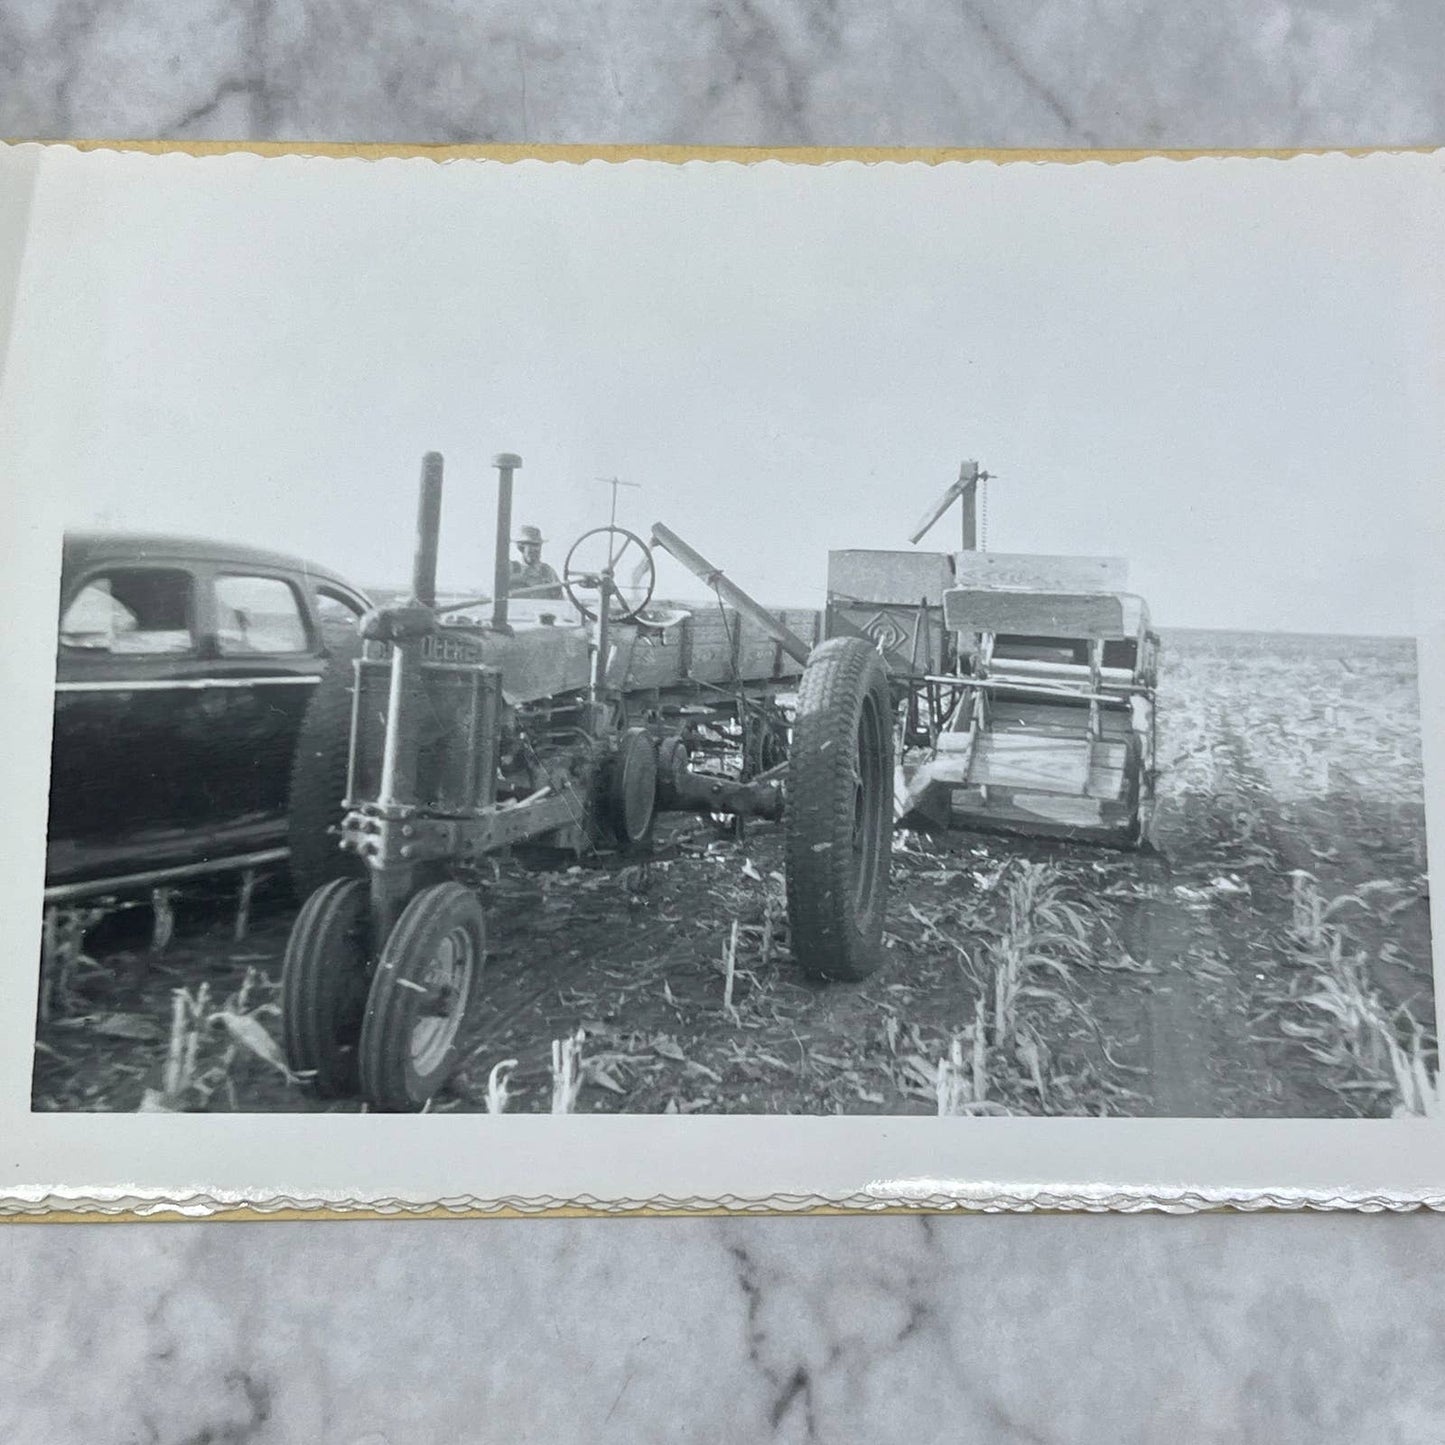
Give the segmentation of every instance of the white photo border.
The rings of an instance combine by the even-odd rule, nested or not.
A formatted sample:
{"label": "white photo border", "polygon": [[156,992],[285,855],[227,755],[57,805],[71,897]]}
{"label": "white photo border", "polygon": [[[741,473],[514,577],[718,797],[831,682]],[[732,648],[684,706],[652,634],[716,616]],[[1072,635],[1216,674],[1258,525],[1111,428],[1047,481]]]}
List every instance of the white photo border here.
{"label": "white photo border", "polygon": [[[14,357],[0,352],[0,453],[6,508],[0,532],[0,613],[6,620],[0,684],[11,718],[0,768],[0,793],[7,799],[6,862],[0,882],[0,1217],[188,1218],[355,1212],[370,1215],[952,1209],[956,1210],[1445,1209],[1445,1119],[1347,1120],[914,1118],[910,1117],[210,1115],[42,1114],[30,1109],[53,675],[61,501],[38,473],[46,438],[15,436],[2,390]],[[1445,554],[1445,274],[1445,152],[1261,159],[1138,159],[1128,169],[1175,165],[1314,166],[1348,190],[1349,167],[1395,167],[1408,176],[1422,245],[1412,302],[1427,317],[1410,406],[1429,524],[1420,539],[1419,672],[1430,844],[1437,855],[1445,830],[1445,570],[1429,564]],[[36,256],[24,254],[23,207],[37,178],[83,166],[292,166],[321,184],[326,166],[373,163],[288,156],[129,156],[27,145],[0,150],[0,341]],[[67,357],[44,357],[47,385],[72,386]],[[574,166],[582,184],[604,183],[608,161]],[[1431,900],[1432,936],[1445,939],[1445,902]],[[432,159],[398,158],[385,165],[429,166]],[[1436,997],[1442,993],[1440,948],[1435,949]],[[629,160],[627,166],[671,166],[675,161]],[[522,166],[571,163],[509,159]]]}

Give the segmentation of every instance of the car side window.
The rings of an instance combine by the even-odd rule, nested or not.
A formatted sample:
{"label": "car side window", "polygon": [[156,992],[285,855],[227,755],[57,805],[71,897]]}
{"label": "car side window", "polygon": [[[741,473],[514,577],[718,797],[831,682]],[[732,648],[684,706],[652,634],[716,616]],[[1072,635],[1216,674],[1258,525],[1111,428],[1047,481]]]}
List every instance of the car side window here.
{"label": "car side window", "polygon": [[352,598],[338,590],[322,586],[316,589],[316,604],[323,642],[328,650],[334,650],[355,636],[357,623],[363,611]]}
{"label": "car side window", "polygon": [[221,656],[303,653],[311,648],[297,593],[290,584],[280,578],[244,575],[221,575],[215,579],[216,621],[216,645]]}
{"label": "car side window", "polygon": [[113,569],[89,579],[66,609],[60,623],[59,640],[66,648],[115,655],[173,655],[191,652],[195,644],[190,622],[193,579],[190,573],[175,569],[148,568]]}

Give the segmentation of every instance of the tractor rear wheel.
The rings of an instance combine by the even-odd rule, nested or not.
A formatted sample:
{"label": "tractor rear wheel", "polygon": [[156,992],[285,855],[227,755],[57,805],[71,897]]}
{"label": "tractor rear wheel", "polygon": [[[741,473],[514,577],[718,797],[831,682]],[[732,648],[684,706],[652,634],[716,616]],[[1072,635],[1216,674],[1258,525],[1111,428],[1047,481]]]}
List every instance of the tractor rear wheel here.
{"label": "tractor rear wheel", "polygon": [[437,1093],[460,1063],[480,1005],[485,948],[484,910],[475,893],[457,882],[446,882],[425,887],[409,901],[382,949],[367,1000],[360,1044],[360,1083],[362,1095],[380,1110],[403,1111],[421,1108]]}
{"label": "tractor rear wheel", "polygon": [[291,877],[296,897],[304,899],[331,879],[363,876],[365,870],[358,859],[339,850],[337,831],[343,816],[342,802],[347,788],[352,700],[355,684],[354,660],[360,654],[360,640],[352,640],[335,650],[309,701],[293,753],[289,796],[288,827]]}
{"label": "tractor rear wheel", "polygon": [[657,747],[645,727],[631,727],[622,732],[606,772],[606,817],[622,851],[627,856],[645,855],[651,847],[656,815],[659,767]]}
{"label": "tractor rear wheel", "polygon": [[361,880],[332,880],[306,898],[291,930],[284,956],[281,994],[283,1045],[288,1066],[294,1073],[310,1075],[316,1091],[327,1098],[355,1095],[358,1085],[357,1051],[370,981],[370,930],[367,888]]}
{"label": "tractor rear wheel", "polygon": [[813,651],[802,677],[788,763],[785,817],[786,884],[792,954],[805,972],[821,979],[858,980],[870,975],[882,961],[884,921],[891,859],[893,712],[886,670],[876,650],[859,638],[834,638]]}

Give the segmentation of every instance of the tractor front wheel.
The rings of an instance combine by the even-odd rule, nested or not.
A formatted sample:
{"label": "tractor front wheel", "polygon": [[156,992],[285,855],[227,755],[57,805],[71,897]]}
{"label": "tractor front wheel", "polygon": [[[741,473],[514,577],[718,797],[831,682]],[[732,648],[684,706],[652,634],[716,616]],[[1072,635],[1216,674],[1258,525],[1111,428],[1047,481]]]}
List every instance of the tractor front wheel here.
{"label": "tractor front wheel", "polygon": [[445,882],[421,889],[406,906],[381,951],[367,1001],[360,1043],[360,1083],[362,1095],[373,1105],[388,1112],[420,1109],[438,1092],[461,1061],[480,1003],[485,947],[485,922],[482,906],[475,893],[457,882]]}
{"label": "tractor front wheel", "polygon": [[871,974],[882,961],[884,921],[891,859],[893,712],[886,670],[876,650],[859,638],[835,638],[821,645],[811,655],[801,681],[789,755],[785,816],[786,883],[792,956],[807,974],[828,980],[859,980]]}
{"label": "tractor front wheel", "polygon": [[308,896],[293,925],[284,955],[281,996],[283,1043],[288,1066],[295,1073],[310,1077],[317,1092],[329,1098],[355,1095],[358,1083],[357,1050],[370,980],[370,925],[366,882],[349,879],[328,882]]}

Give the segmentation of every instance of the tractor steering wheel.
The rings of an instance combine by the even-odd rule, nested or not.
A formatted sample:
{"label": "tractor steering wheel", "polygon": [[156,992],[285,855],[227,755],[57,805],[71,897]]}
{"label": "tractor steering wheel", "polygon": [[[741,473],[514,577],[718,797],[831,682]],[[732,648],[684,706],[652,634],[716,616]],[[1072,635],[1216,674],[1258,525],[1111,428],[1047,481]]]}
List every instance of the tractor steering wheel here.
{"label": "tractor steering wheel", "polygon": [[[637,619],[651,600],[656,581],[655,566],[650,548],[638,535],[614,525],[595,528],[585,533],[574,542],[565,559],[562,580],[568,597],[588,621],[595,620],[599,613],[580,599],[579,590],[600,593],[610,622],[623,623]],[[634,559],[634,547],[641,556]]]}

